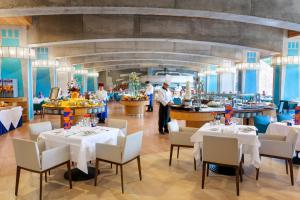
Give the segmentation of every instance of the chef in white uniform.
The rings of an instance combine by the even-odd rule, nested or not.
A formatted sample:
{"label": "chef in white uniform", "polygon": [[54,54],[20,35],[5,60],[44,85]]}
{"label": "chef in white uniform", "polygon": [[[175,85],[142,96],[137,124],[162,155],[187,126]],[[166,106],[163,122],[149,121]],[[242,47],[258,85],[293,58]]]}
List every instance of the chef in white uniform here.
{"label": "chef in white uniform", "polygon": [[170,122],[170,107],[173,103],[172,98],[172,94],[168,87],[169,87],[169,82],[165,81],[161,89],[159,89],[157,99],[160,105],[159,106],[159,133],[162,134],[169,133],[168,126],[168,122]]}
{"label": "chef in white uniform", "polygon": [[104,90],[104,85],[103,83],[99,83],[98,85],[98,89],[96,93],[97,99],[101,101],[105,104],[104,109],[103,111],[97,114],[97,116],[99,119],[99,123],[105,123],[105,119],[106,119],[108,115],[107,100],[108,97],[107,92],[108,91]]}
{"label": "chef in white uniform", "polygon": [[153,112],[153,97],[154,89],[152,85],[149,81],[147,81],[145,82],[146,86],[146,92],[145,90],[147,97],[148,95],[149,103],[148,107],[147,112]]}

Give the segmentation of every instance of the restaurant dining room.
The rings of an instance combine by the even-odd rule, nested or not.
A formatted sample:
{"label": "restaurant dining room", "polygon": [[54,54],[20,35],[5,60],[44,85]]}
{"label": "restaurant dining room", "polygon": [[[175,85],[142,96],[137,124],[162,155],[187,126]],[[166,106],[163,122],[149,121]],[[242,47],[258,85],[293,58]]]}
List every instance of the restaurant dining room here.
{"label": "restaurant dining room", "polygon": [[159,199],[190,200],[298,200],[300,196],[300,0],[139,0],[59,0],[0,0],[0,200],[155,200]]}

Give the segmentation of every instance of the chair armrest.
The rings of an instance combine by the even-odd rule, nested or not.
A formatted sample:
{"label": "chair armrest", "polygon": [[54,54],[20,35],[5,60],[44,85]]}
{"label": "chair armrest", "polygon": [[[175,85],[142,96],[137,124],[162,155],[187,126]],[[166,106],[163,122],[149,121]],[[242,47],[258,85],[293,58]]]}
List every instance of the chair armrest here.
{"label": "chair armrest", "polygon": [[46,146],[45,141],[41,140],[38,140],[37,143],[40,154],[42,154],[42,152],[46,150]]}
{"label": "chair armrest", "polygon": [[108,161],[119,163],[121,163],[122,159],[122,149],[120,146],[107,144],[97,143],[96,146],[96,158],[102,159]]}
{"label": "chair armrest", "polygon": [[191,132],[174,132],[176,133],[171,132],[170,135],[170,140],[171,144],[180,145],[193,146],[193,143],[191,141],[191,136],[195,133]]}
{"label": "chair armrest", "polygon": [[258,136],[259,140],[273,140],[282,141],[286,141],[286,136],[278,135],[264,134],[262,135],[260,135]]}
{"label": "chair armrest", "polygon": [[286,158],[292,158],[292,157],[294,153],[294,148],[292,143],[284,141],[268,140],[260,140],[261,144],[260,150],[260,154],[264,154],[268,155],[281,157]]}
{"label": "chair armrest", "polygon": [[70,149],[69,145],[64,145],[59,147],[58,147],[47,150],[42,152],[42,170],[45,170],[54,167],[67,161],[70,160]]}
{"label": "chair armrest", "polygon": [[194,133],[198,131],[199,129],[198,128],[186,127],[180,127],[179,130],[183,132],[193,132]]}

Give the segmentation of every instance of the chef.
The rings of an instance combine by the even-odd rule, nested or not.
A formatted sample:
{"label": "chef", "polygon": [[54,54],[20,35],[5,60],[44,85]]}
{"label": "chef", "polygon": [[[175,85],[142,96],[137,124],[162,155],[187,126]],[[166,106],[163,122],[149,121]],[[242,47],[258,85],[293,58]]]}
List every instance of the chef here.
{"label": "chef", "polygon": [[166,80],[163,84],[162,88],[158,90],[158,95],[157,99],[160,105],[159,106],[159,123],[158,121],[159,127],[159,133],[162,134],[169,133],[168,126],[168,122],[170,122],[169,110],[171,105],[173,104],[172,99],[172,94],[170,90],[168,89],[169,85],[169,84]]}
{"label": "chef", "polygon": [[145,82],[146,86],[146,95],[147,95],[149,100],[149,104],[148,107],[147,112],[153,112],[153,97],[154,89],[152,85],[149,81],[147,81]]}
{"label": "chef", "polygon": [[107,105],[107,101],[108,95],[107,97],[107,92],[108,91],[104,90],[104,85],[103,83],[99,83],[98,85],[98,89],[96,93],[96,96],[98,100],[103,101],[103,102],[105,105],[103,110],[101,111],[103,112],[98,113],[97,116],[99,119],[99,123],[105,123],[105,118],[106,120],[108,113],[107,115],[108,110]]}

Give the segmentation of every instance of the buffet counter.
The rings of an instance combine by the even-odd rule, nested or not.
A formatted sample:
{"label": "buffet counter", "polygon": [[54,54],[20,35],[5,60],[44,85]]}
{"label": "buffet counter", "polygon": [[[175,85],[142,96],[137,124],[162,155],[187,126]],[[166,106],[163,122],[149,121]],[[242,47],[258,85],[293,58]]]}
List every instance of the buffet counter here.
{"label": "buffet counter", "polygon": [[[222,114],[222,116],[225,112],[225,107],[219,108],[207,107],[209,108],[200,108],[202,109],[198,111],[190,110],[180,110],[176,108],[171,108],[170,113],[170,115],[171,119],[182,120],[186,121],[186,126],[191,127],[195,127],[199,128],[200,127],[204,124],[210,121],[214,120],[214,115],[211,114],[213,113]],[[244,118],[245,122],[245,124],[252,124],[253,117],[257,115],[268,115],[272,117],[276,117],[276,109],[272,107],[259,107],[255,108],[235,108],[233,109],[234,115],[234,117]]]}
{"label": "buffet counter", "polygon": [[18,127],[22,126],[22,114],[23,108],[19,106],[6,106],[0,108],[0,135],[8,132],[17,128]]}

